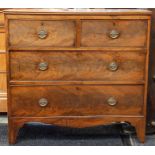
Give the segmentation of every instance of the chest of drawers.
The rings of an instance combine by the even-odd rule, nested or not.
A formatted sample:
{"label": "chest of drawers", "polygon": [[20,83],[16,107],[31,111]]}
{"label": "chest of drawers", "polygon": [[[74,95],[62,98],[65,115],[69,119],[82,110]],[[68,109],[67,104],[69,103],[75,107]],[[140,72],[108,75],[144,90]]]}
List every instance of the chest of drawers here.
{"label": "chest of drawers", "polygon": [[132,124],[136,128],[137,134],[141,142],[144,142],[145,134],[146,105],[147,95],[148,71],[150,19],[151,11],[141,10],[129,10],[89,9],[13,9],[5,11],[7,30],[7,54],[8,84],[8,103],[9,125],[9,143],[15,143],[17,134],[20,127],[27,122],[41,122],[50,124],[80,128],[112,123],[115,122],[127,122]]}

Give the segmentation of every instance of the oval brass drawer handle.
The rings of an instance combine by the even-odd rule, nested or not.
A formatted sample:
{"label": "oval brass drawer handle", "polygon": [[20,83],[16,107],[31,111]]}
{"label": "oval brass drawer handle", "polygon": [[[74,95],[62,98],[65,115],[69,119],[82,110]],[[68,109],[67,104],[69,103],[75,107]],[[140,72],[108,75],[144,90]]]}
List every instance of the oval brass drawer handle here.
{"label": "oval brass drawer handle", "polygon": [[38,104],[42,107],[46,107],[48,104],[48,100],[45,98],[41,98],[38,103],[40,103]]}
{"label": "oval brass drawer handle", "polygon": [[153,79],[155,82],[155,75],[153,75]]}
{"label": "oval brass drawer handle", "polygon": [[41,64],[40,62],[38,66],[39,70],[44,71],[48,69],[48,63],[46,62],[41,62]]}
{"label": "oval brass drawer handle", "polygon": [[107,101],[108,105],[113,106],[115,106],[117,104],[117,100],[113,97],[110,97]]}
{"label": "oval brass drawer handle", "polygon": [[109,37],[113,39],[117,39],[120,35],[120,34],[121,33],[116,30],[111,30],[109,34]]}
{"label": "oval brass drawer handle", "polygon": [[48,33],[44,30],[40,30],[38,33],[38,37],[41,39],[45,39],[46,38]]}
{"label": "oval brass drawer handle", "polygon": [[118,66],[119,67],[117,63],[117,62],[114,61],[110,63],[108,68],[109,68],[110,71],[114,71],[118,70]]}

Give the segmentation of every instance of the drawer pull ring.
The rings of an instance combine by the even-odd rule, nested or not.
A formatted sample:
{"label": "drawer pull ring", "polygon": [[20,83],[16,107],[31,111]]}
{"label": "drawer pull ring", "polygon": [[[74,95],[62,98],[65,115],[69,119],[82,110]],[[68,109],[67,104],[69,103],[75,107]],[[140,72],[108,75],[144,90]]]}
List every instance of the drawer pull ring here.
{"label": "drawer pull ring", "polygon": [[44,71],[48,69],[48,63],[46,62],[41,62],[38,67],[40,69],[38,70]]}
{"label": "drawer pull ring", "polygon": [[44,30],[40,30],[38,33],[38,37],[41,39],[45,39],[47,36],[47,32]]}
{"label": "drawer pull ring", "polygon": [[153,75],[153,79],[155,82],[155,75]]}
{"label": "drawer pull ring", "polygon": [[117,39],[120,35],[120,33],[116,30],[111,30],[109,34],[109,37],[113,39]]}
{"label": "drawer pull ring", "polygon": [[115,62],[111,62],[109,65],[109,70],[112,71],[117,71],[118,69],[118,64]]}
{"label": "drawer pull ring", "polygon": [[107,101],[107,103],[111,106],[115,106],[117,104],[117,100],[113,97],[110,97]]}
{"label": "drawer pull ring", "polygon": [[41,98],[39,101],[39,105],[42,107],[46,107],[48,103],[48,100],[45,98]]}

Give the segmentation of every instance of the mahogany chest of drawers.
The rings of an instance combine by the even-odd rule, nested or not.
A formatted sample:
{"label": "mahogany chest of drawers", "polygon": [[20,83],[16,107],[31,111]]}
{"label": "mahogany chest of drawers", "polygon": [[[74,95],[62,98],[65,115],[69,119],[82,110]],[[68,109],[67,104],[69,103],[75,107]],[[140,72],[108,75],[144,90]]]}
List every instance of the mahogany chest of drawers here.
{"label": "mahogany chest of drawers", "polygon": [[42,122],[50,124],[80,128],[112,123],[113,122],[127,122],[136,127],[137,135],[141,142],[144,142],[145,136],[146,109],[148,74],[149,43],[150,31],[150,11],[142,10],[129,10],[89,9],[13,9],[5,11],[6,24],[7,28],[7,44],[8,96],[9,132],[9,143],[15,143],[17,134],[19,129],[24,123],[31,122]]}

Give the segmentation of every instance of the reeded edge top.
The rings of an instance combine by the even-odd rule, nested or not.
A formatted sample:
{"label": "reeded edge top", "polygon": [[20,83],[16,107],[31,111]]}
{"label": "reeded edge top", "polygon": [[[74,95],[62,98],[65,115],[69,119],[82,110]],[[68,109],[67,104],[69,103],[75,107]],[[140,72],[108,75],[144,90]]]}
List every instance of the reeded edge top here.
{"label": "reeded edge top", "polygon": [[93,14],[102,15],[148,15],[152,14],[152,11],[150,11],[146,9],[90,9],[92,8],[88,9],[71,8],[69,9],[65,8],[59,9],[61,8],[57,9],[52,9],[48,8],[50,9],[10,9],[4,10],[4,13],[7,14],[34,14],[32,15],[39,14],[53,14],[57,15],[64,14],[72,14],[79,15],[84,14],[89,15]]}

